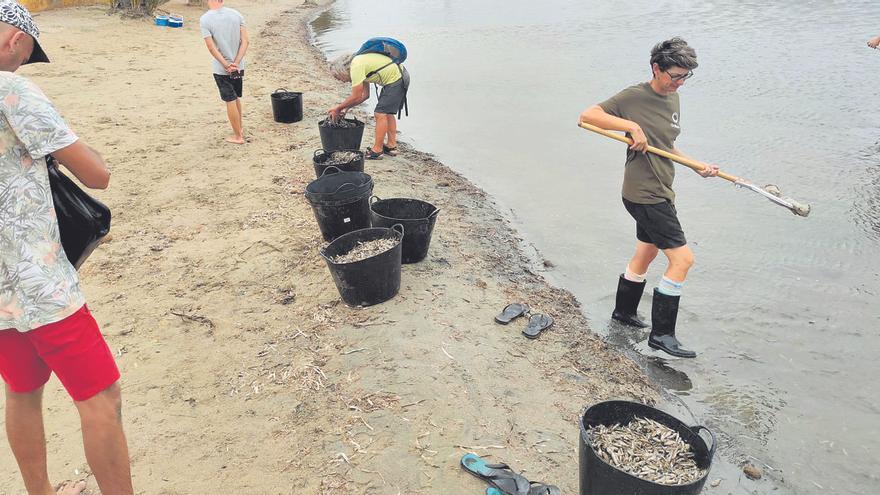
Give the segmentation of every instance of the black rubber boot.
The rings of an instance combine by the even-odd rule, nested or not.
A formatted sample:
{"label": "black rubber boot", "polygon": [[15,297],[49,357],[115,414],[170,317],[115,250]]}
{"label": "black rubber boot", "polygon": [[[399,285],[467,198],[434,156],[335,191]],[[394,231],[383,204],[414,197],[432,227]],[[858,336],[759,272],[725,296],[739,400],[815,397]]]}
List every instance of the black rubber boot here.
{"label": "black rubber boot", "polygon": [[652,317],[652,328],[648,343],[651,348],[663,351],[673,356],[685,358],[696,358],[696,352],[683,348],[675,336],[675,330],[680,296],[671,296],[663,294],[655,288],[653,292]]}
{"label": "black rubber boot", "polygon": [[639,318],[637,314],[637,309],[646,284],[646,282],[634,282],[626,279],[621,274],[619,281],[616,297],[616,303],[615,308],[612,314],[612,318],[625,324],[639,328],[645,328],[649,325]]}

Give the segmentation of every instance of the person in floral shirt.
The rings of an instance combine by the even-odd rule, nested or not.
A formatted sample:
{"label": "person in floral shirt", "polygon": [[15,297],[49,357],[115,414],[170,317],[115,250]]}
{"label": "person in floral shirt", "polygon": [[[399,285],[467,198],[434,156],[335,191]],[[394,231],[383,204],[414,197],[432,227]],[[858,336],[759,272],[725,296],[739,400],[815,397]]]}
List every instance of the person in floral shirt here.
{"label": "person in floral shirt", "polygon": [[[48,99],[33,83],[13,73],[23,64],[49,61],[38,42],[39,32],[27,10],[12,0],[0,0],[0,373],[5,383],[6,433],[29,495],[57,493],[49,481],[42,413],[43,387],[54,372],[74,401],[80,416],[87,460],[103,494],[133,494],[129,456],[121,419],[120,375],[111,352],[85,302],[76,271],[62,249],[49,183],[46,157],[51,154],[87,187],[106,189],[110,175],[101,156],[77,138]],[[85,483],[68,484],[58,492],[67,495],[82,493]]]}

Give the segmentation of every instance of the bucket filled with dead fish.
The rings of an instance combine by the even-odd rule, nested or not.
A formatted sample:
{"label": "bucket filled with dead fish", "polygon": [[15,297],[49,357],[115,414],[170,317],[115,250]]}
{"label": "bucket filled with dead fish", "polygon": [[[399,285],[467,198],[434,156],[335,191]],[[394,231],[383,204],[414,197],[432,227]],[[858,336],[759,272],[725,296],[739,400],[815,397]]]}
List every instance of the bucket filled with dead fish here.
{"label": "bucket filled with dead fish", "polygon": [[320,255],[325,259],[343,302],[350,306],[369,306],[386,301],[394,297],[399,291],[401,276],[403,226],[398,224],[390,228],[367,228],[350,232],[337,238],[320,251]]}
{"label": "bucket filled with dead fish", "polygon": [[[606,401],[591,406],[584,412],[580,425],[580,495],[603,495],[616,494],[639,495],[696,495],[701,491],[709,472],[716,447],[715,435],[705,426],[689,426],[667,413],[643,404],[624,401]],[[706,432],[711,438],[711,448],[699,433]]]}
{"label": "bucket filled with dead fish", "polygon": [[320,149],[314,152],[313,163],[316,177],[321,177],[325,170],[329,167],[333,166],[344,172],[364,172],[364,152],[357,150],[347,150],[327,151]]}
{"label": "bucket filled with dead fish", "polygon": [[355,118],[342,118],[335,120],[327,118],[318,122],[319,131],[323,150],[330,151],[360,149],[365,125],[364,123]]}

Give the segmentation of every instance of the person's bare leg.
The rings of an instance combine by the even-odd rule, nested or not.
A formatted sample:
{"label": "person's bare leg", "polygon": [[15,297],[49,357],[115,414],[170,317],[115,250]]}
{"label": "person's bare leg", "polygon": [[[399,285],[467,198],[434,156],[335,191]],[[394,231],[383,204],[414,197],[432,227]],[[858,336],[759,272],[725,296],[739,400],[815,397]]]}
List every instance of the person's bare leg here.
{"label": "person's bare leg", "polygon": [[18,464],[28,495],[52,495],[56,493],[49,481],[47,469],[46,450],[46,444],[42,411],[42,403],[43,387],[28,393],[14,393],[7,384],[6,389],[5,419],[7,436],[11,449]]}
{"label": "person's bare leg", "polygon": [[121,393],[118,382],[89,399],[75,402],[80,415],[86,456],[89,465],[92,470],[102,493],[125,495],[133,494],[128,448],[123,430],[121,412]]}
{"label": "person's bare leg", "polygon": [[684,282],[689,270],[693,265],[694,261],[693,251],[686,245],[680,247],[662,250],[669,260],[669,265],[664,275],[667,278],[676,282]]}
{"label": "person's bare leg", "polygon": [[227,137],[225,141],[235,144],[244,144],[245,141],[243,137],[241,125],[241,117],[238,104],[234,101],[226,102],[228,118],[233,131],[233,136]]}
{"label": "person's bare leg", "polygon": [[628,265],[629,269],[634,273],[639,274],[645,274],[648,270],[650,264],[656,257],[659,251],[655,245],[647,243],[637,240],[636,246],[636,250]]}
{"label": "person's bare leg", "polygon": [[388,122],[386,134],[387,136],[387,146],[390,148],[397,148],[397,125],[396,116],[392,114],[388,114],[387,117]]}
{"label": "person's bare leg", "polygon": [[388,125],[387,114],[375,113],[374,117],[376,124],[374,144],[372,148],[373,152],[378,153],[383,153],[383,145],[385,136],[388,130]]}
{"label": "person's bare leg", "polygon": [[241,100],[242,99],[238,98],[236,100],[236,105],[238,113],[239,121],[239,128],[241,132],[242,137],[244,137],[243,134],[243,113],[242,109]]}

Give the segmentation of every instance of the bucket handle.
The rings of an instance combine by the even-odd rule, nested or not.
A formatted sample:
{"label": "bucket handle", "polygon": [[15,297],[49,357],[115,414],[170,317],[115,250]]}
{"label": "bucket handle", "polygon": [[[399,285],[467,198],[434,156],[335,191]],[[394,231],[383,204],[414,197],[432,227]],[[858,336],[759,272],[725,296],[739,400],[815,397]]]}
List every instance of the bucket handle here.
{"label": "bucket handle", "polygon": [[273,93],[273,94],[282,93],[289,93],[290,91],[286,88],[277,88]]}
{"label": "bucket handle", "polygon": [[697,425],[690,428],[700,437],[700,431],[706,431],[710,436],[712,440],[712,444],[709,450],[709,460],[711,464],[717,447],[717,440],[716,436],[714,432],[708,428],[702,425]]}
{"label": "bucket handle", "polygon": [[439,214],[440,210],[439,208],[434,208],[436,209],[425,218],[427,218],[429,219]]}
{"label": "bucket handle", "polygon": [[371,206],[373,204],[377,201],[382,201],[380,200],[382,199],[375,195],[372,195],[369,201]]}
{"label": "bucket handle", "polygon": [[320,177],[322,177],[331,169],[335,170],[336,171],[329,175],[342,172],[338,167],[332,165],[325,168]]}
{"label": "bucket handle", "polygon": [[392,225],[391,229],[400,234],[399,238],[402,238],[404,234],[404,226],[399,223]]}
{"label": "bucket handle", "polygon": [[[334,193],[335,194],[341,192],[345,190],[349,190],[357,187],[355,184],[348,182],[339,186]],[[347,186],[351,186],[350,188],[346,189]]]}

